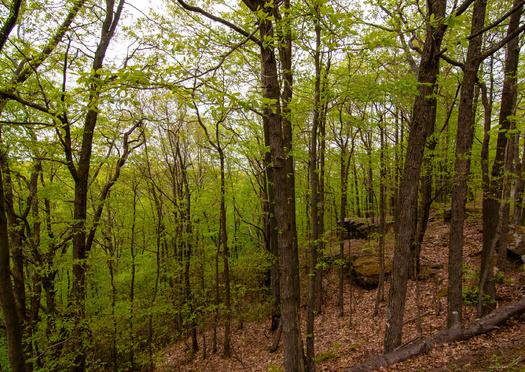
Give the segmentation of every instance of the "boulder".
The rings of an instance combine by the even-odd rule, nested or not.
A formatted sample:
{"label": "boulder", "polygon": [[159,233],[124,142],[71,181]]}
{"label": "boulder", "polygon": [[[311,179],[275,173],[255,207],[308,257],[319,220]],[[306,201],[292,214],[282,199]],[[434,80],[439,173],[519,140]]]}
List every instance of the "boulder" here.
{"label": "boulder", "polygon": [[[375,224],[371,224],[369,220],[362,218],[352,218],[348,217],[344,219],[345,233],[345,239],[368,239],[372,233],[379,233],[379,226]],[[338,220],[338,224],[340,223]]]}
{"label": "boulder", "polygon": [[[360,286],[365,289],[373,289],[378,287],[379,281],[379,265],[378,260],[376,256],[363,256],[365,257],[360,257],[353,260],[350,267],[350,274],[353,278],[356,284]],[[385,261],[385,277],[391,274],[392,268],[392,261]]]}
{"label": "boulder", "polygon": [[508,252],[509,258],[513,258],[517,260],[521,260],[524,261],[525,253],[525,227],[517,225],[509,225],[508,240]]}

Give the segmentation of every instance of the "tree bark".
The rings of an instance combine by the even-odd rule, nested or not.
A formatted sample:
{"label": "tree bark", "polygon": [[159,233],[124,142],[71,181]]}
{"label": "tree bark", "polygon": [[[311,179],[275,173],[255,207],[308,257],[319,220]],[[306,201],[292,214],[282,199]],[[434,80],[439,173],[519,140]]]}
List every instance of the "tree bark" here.
{"label": "tree bark", "polygon": [[[427,121],[432,115],[434,104],[433,95],[439,71],[439,52],[446,26],[446,22],[439,22],[437,27],[431,24],[427,24],[427,33],[419,68],[418,85],[419,95],[415,98],[412,121],[409,136],[403,177],[400,187],[400,202],[397,217],[397,233],[394,251],[394,256],[392,276],[388,305],[386,313],[386,323],[384,343],[384,350],[386,354],[401,344],[403,319],[406,297],[408,274],[408,262],[405,258],[410,256],[410,250],[415,239],[417,210],[418,189],[427,135]],[[428,15],[433,14],[436,20],[444,19],[446,10],[446,0],[428,1],[429,6]]]}
{"label": "tree bark", "polygon": [[516,158],[515,163],[516,167],[515,190],[515,197],[513,217],[513,224],[517,225],[521,224],[522,220],[523,202],[523,197],[525,186],[525,181],[523,175],[525,171],[525,146],[520,160],[519,151],[520,135],[516,135],[515,154]]}
{"label": "tree bark", "polygon": [[314,55],[315,71],[314,96],[314,107],[311,133],[309,157],[309,167],[311,200],[311,227],[310,258],[308,280],[308,299],[306,333],[306,350],[307,372],[315,372],[314,329],[316,286],[317,264],[317,259],[320,234],[319,227],[319,186],[318,157],[317,153],[318,139],[317,141],[321,117],[320,113],[321,107],[321,62],[320,57],[321,29],[319,21],[319,10],[317,6],[314,7],[316,19],[315,23],[316,45],[316,49]]}
{"label": "tree bark", "polygon": [[[484,275],[484,267],[488,269],[486,285],[481,290],[493,300],[496,294],[495,283],[492,279],[493,275],[493,258],[490,253],[498,224],[499,215],[498,211],[503,189],[503,175],[505,155],[507,144],[507,132],[511,126],[511,121],[508,117],[513,114],[516,105],[517,93],[517,75],[519,56],[519,39],[515,36],[507,45],[507,57],[505,63],[505,78],[503,86],[499,119],[500,129],[498,134],[496,152],[491,172],[489,191],[483,201],[483,248],[481,258],[481,272],[480,277]],[[517,11],[511,15],[507,33],[508,35],[519,28],[519,24],[522,12],[522,7]],[[483,315],[487,314],[495,308],[495,303],[492,301],[488,301],[483,307]],[[514,1],[515,6],[519,1]]]}
{"label": "tree bark", "polygon": [[384,300],[384,288],[385,270],[384,253],[386,229],[386,201],[385,182],[386,178],[385,157],[386,148],[385,141],[385,130],[383,127],[382,119],[381,117],[380,134],[380,142],[381,146],[380,161],[380,190],[379,213],[379,219],[380,223],[378,255],[379,269],[379,277],[374,310],[373,315],[377,317],[379,310],[379,302]]}
{"label": "tree bark", "polygon": [[26,372],[25,358],[22,339],[23,339],[23,330],[16,303],[11,280],[9,239],[6,212],[4,197],[3,176],[0,172],[0,302],[5,322],[8,347],[8,356],[12,372]]}
{"label": "tree bark", "polygon": [[[483,38],[481,34],[469,40],[461,90],[458,111],[458,128],[456,137],[455,164],[455,174],[452,191],[452,213],[450,226],[449,247],[449,271],[448,294],[447,323],[449,327],[455,326],[458,321],[462,322],[462,308],[463,300],[462,296],[463,230],[465,218],[465,206],[467,198],[467,179],[470,173],[471,151],[473,141],[475,120],[474,108],[475,102],[475,89],[479,67],[481,62],[481,50]],[[472,18],[471,35],[478,33],[484,26],[486,7],[486,0],[475,0]]]}
{"label": "tree bark", "polygon": [[421,198],[419,207],[417,227],[415,238],[416,240],[411,250],[410,267],[410,274],[411,279],[416,279],[420,270],[420,261],[421,247],[428,223],[432,201],[433,163],[433,152],[435,149],[437,142],[432,136],[434,132],[437,112],[437,98],[434,97],[434,100],[431,111],[431,115],[428,120],[427,125],[427,138],[432,138],[427,145],[428,150],[426,151],[428,155],[423,159],[423,166],[424,170],[420,182],[420,190]]}
{"label": "tree bark", "polygon": [[[279,232],[279,250],[281,258],[281,295],[284,349],[284,371],[297,371],[302,372],[305,368],[303,344],[300,328],[300,318],[299,314],[300,294],[299,265],[295,202],[295,177],[293,153],[293,135],[290,105],[293,97],[292,42],[292,36],[290,8],[290,0],[283,0],[284,18],[279,13],[279,7],[274,7],[274,14],[278,22],[278,34],[281,39],[278,44],[281,68],[283,90],[281,96],[282,110],[278,116],[273,117],[273,107],[268,107],[265,113],[269,118],[268,122],[271,136],[270,147],[275,173],[275,179],[274,190],[275,194],[277,227]],[[277,70],[274,50],[272,45],[263,46],[261,54],[264,78],[262,80],[263,92],[267,92],[268,97],[278,99],[279,93],[273,89],[274,85],[278,90],[279,84]],[[269,29],[261,29],[261,35],[272,35],[271,24]],[[283,170],[279,164],[282,159],[284,164]],[[260,1],[261,5],[267,3]],[[262,9],[268,8],[263,5]],[[282,195],[277,194],[282,191]]]}

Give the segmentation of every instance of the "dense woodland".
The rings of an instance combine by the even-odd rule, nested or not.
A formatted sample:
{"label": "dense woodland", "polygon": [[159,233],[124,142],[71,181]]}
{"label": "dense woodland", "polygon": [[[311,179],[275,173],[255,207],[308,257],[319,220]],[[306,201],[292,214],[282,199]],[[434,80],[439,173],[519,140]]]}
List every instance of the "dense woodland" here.
{"label": "dense woodland", "polygon": [[[463,254],[466,203],[475,199],[482,208],[482,247],[474,301],[479,318],[496,309],[495,266],[506,273],[509,226],[525,224],[523,208],[525,141],[522,80],[523,0],[386,0],[357,2],[325,0],[161,1],[89,0],[2,0],[0,4],[0,306],[0,371],[155,370],[158,350],[185,339],[191,352],[232,358],[232,326],[261,320],[283,356],[281,371],[316,371],[316,317],[323,312],[323,279],[328,261],[336,272],[340,317],[352,316],[343,299],[351,289],[347,273],[352,260],[345,239],[344,220],[362,220],[374,227],[367,238],[378,242],[374,251],[380,270],[376,304],[386,302],[385,316],[375,321],[386,324],[382,349],[387,354],[402,344],[407,287],[419,274],[421,248],[431,213],[449,210],[451,222],[448,237],[447,320],[440,327],[455,329],[464,321],[465,277]],[[383,290],[387,232],[394,252],[388,292]]]}

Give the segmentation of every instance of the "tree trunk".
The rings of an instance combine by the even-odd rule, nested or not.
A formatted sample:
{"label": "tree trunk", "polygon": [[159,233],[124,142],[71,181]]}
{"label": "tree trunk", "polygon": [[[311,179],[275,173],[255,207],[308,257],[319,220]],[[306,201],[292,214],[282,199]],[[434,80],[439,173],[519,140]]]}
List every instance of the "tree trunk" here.
{"label": "tree trunk", "polygon": [[[89,174],[91,164],[92,144],[98,117],[98,102],[100,90],[96,83],[91,83],[89,95],[88,111],[85,118],[78,163],[75,170],[71,153],[71,139],[68,131],[66,135],[69,139],[65,150],[69,168],[74,180],[74,223],[72,224],[73,266],[72,309],[76,319],[76,340],[77,344],[73,370],[77,372],[83,372],[85,368],[86,355],[82,341],[86,331],[82,321],[85,317],[86,273],[86,261],[89,248],[86,242],[87,235],[86,230]],[[102,28],[100,41],[95,53],[92,69],[94,73],[94,78],[100,79],[99,72],[102,68],[105,55],[118,23],[125,0],[120,0],[116,10],[114,7],[114,1],[106,0],[106,13]]]}
{"label": "tree trunk", "polygon": [[10,252],[6,212],[4,200],[4,194],[3,177],[0,172],[0,303],[2,308],[6,329],[8,348],[8,354],[11,370],[15,372],[22,372],[26,371],[25,359],[22,338],[23,340],[23,333],[22,326],[15,300],[11,279],[10,258]]}
{"label": "tree trunk", "polygon": [[360,201],[360,193],[358,180],[357,173],[357,169],[356,164],[354,159],[353,163],[353,167],[354,185],[354,208],[356,217],[360,218],[362,215]]}
{"label": "tree trunk", "polygon": [[[475,120],[474,108],[475,104],[475,89],[478,71],[481,61],[481,48],[483,39],[482,34],[470,39],[465,64],[458,111],[458,127],[456,139],[455,164],[455,176],[453,181],[450,231],[449,244],[449,271],[448,294],[447,323],[449,327],[455,326],[458,321],[462,322],[462,308],[463,300],[462,296],[463,230],[465,218],[465,206],[467,199],[467,181],[470,171],[470,159],[473,140]],[[484,28],[486,5],[485,0],[475,0],[472,19],[471,34],[475,34]]]}
{"label": "tree trunk", "polygon": [[[326,243],[324,239],[325,232],[324,221],[326,207],[325,200],[325,175],[326,131],[327,102],[322,102],[322,112],[319,124],[320,124],[320,131],[319,168],[319,187],[318,191],[319,197],[319,218],[319,236],[320,238],[318,246],[318,261],[323,257],[325,249]],[[316,275],[316,298],[315,309],[317,316],[322,312],[323,298],[323,280],[324,272],[323,267],[321,264],[318,268]],[[330,67],[329,63],[325,70],[325,76],[321,90],[321,95],[326,91],[326,85],[328,72]]]}
{"label": "tree trunk", "polygon": [[427,145],[428,150],[426,151],[428,155],[423,159],[423,166],[424,170],[420,182],[420,202],[418,216],[417,228],[415,237],[416,241],[411,250],[410,267],[410,274],[411,279],[416,279],[420,269],[420,261],[421,247],[427,227],[432,201],[433,163],[433,155],[437,142],[432,136],[434,132],[436,119],[437,107],[437,98],[433,97],[434,100],[431,111],[431,115],[428,119],[427,128],[427,138],[431,138],[430,142]]}
{"label": "tree trunk", "polygon": [[515,191],[515,199],[513,217],[513,224],[518,225],[522,223],[523,205],[523,197],[525,186],[524,174],[525,170],[525,146],[524,144],[522,156],[520,160],[519,151],[520,135],[516,135],[516,158],[515,162],[516,166]]}
{"label": "tree trunk", "polygon": [[[412,121],[409,136],[403,177],[400,187],[400,203],[397,218],[397,227],[398,231],[395,244],[392,276],[389,297],[389,302],[386,314],[386,323],[384,343],[384,350],[386,354],[401,344],[404,309],[405,305],[408,276],[408,262],[405,258],[410,256],[410,250],[415,239],[417,210],[418,188],[427,134],[427,119],[431,117],[434,104],[433,96],[439,70],[439,52],[446,25],[440,22],[437,27],[431,24],[427,24],[427,32],[419,69],[418,86],[419,95],[415,98]],[[428,1],[429,7],[428,14],[433,14],[436,20],[444,19],[446,8],[446,0]]]}
{"label": "tree trunk", "polygon": [[[513,167],[514,153],[515,149],[514,142],[514,138],[515,134],[510,134],[507,143],[507,148],[505,158],[505,173],[503,183],[501,206],[501,216],[502,220],[500,226],[501,229],[497,244],[497,267],[503,271],[505,267],[505,262],[507,258],[508,237],[510,214],[511,187],[512,179],[511,173],[515,173]],[[511,131],[515,130],[515,123],[512,121],[510,128]]]}
{"label": "tree trunk", "polygon": [[229,250],[227,238],[226,213],[225,198],[226,191],[225,186],[225,163],[224,154],[221,148],[219,147],[221,177],[220,182],[221,182],[220,211],[220,230],[223,260],[224,280],[224,284],[225,288],[224,293],[225,308],[226,314],[223,347],[223,357],[228,358],[231,356],[230,325],[231,323],[231,308],[230,283],[229,260]]}
{"label": "tree trunk", "polygon": [[[481,258],[481,272],[480,277],[484,275],[484,268],[488,269],[486,285],[480,290],[491,299],[494,299],[496,294],[495,283],[492,279],[493,275],[493,258],[490,254],[493,241],[496,235],[496,227],[498,226],[499,212],[499,205],[501,201],[503,186],[503,171],[504,167],[505,153],[507,146],[507,132],[510,127],[511,120],[507,117],[513,114],[516,105],[517,89],[517,74],[519,55],[519,38],[513,38],[507,45],[507,56],[505,64],[505,80],[503,86],[499,119],[500,129],[498,135],[496,152],[491,172],[489,192],[483,200],[483,248]],[[507,33],[509,34],[518,28],[522,11],[522,8],[511,15]],[[483,315],[490,313],[495,307],[494,301],[488,301],[483,308]],[[519,2],[514,1],[514,6]]]}
{"label": "tree trunk", "polygon": [[385,274],[384,251],[384,243],[386,232],[386,225],[385,221],[386,217],[386,206],[385,199],[386,199],[384,182],[386,177],[385,160],[385,155],[386,149],[384,135],[384,130],[383,126],[380,126],[380,141],[381,145],[380,164],[380,190],[379,213],[380,222],[379,243],[378,255],[379,267],[379,275],[378,286],[376,295],[376,299],[373,316],[377,316],[379,311],[379,302],[384,300],[384,280]]}
{"label": "tree trunk", "polygon": [[[299,313],[300,297],[299,264],[297,234],[295,215],[295,176],[293,159],[291,111],[290,106],[293,94],[292,53],[292,37],[290,9],[290,0],[284,0],[284,18],[280,16],[278,7],[274,7],[274,13],[280,21],[281,28],[277,32],[283,37],[278,44],[283,81],[282,104],[282,111],[277,107],[268,106],[263,113],[269,118],[268,123],[270,130],[270,150],[275,173],[275,182],[274,187],[275,193],[277,229],[280,233],[278,242],[281,259],[281,296],[284,346],[284,371],[304,371],[304,358],[303,343],[301,338]],[[279,101],[279,85],[274,47],[269,43],[261,48],[261,52],[263,73],[261,81],[263,89],[263,96]],[[271,38],[273,34],[273,26],[269,23],[261,28],[261,35],[267,35]],[[264,4],[261,0],[261,9],[268,9]]]}
{"label": "tree trunk", "polygon": [[319,227],[319,184],[318,159],[317,150],[318,142],[317,138],[320,125],[321,115],[321,63],[320,59],[321,37],[321,28],[319,22],[319,10],[317,6],[314,6],[316,20],[315,24],[316,44],[316,48],[314,56],[315,70],[314,106],[309,155],[309,166],[311,201],[311,230],[310,253],[310,260],[308,280],[308,301],[306,331],[306,350],[307,372],[315,372],[314,329],[316,286],[317,264],[317,259],[320,234]]}

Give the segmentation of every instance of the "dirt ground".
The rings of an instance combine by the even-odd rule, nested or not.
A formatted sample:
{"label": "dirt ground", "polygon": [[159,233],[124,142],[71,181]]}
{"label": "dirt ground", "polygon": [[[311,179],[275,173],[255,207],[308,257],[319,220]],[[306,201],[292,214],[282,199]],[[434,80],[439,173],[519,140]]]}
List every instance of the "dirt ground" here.
{"label": "dirt ground", "polygon": [[[337,298],[338,273],[335,268],[326,273],[324,281],[324,311],[315,318],[315,343],[317,359],[317,371],[340,371],[367,360],[375,354],[381,353],[384,329],[386,301],[380,301],[378,316],[373,314],[377,290],[365,290],[354,286],[350,287],[348,279],[345,283],[345,316],[340,317]],[[525,371],[525,314],[512,319],[497,330],[462,342],[452,343],[434,349],[428,353],[380,370],[385,371]],[[221,358],[221,350],[210,356],[208,344],[208,358],[202,359],[202,335],[198,334],[201,350],[192,356],[188,349],[188,341],[177,343],[163,350],[159,356],[158,371],[229,371],[264,371],[273,372],[282,371],[282,344],[276,353],[269,353],[265,348],[273,341],[273,334],[269,330],[269,318],[261,321],[232,326],[232,337],[233,357],[228,359]],[[421,264],[428,267],[434,264],[442,264],[443,268],[435,270],[435,276],[425,281],[409,282],[408,289],[403,340],[407,342],[418,339],[416,293],[419,291],[422,338],[429,337],[446,326],[446,296],[442,296],[447,287],[448,227],[437,215],[428,228],[422,249]],[[472,280],[474,268],[479,267],[479,252],[482,246],[482,240],[480,216],[475,213],[468,218],[465,228],[464,250],[465,286]],[[523,266],[504,271],[504,279],[497,283],[497,296],[498,306],[503,306],[520,299],[525,295],[525,270]],[[373,243],[364,241],[348,241],[353,252],[364,250],[373,250]],[[475,320],[475,305],[465,304],[464,323]],[[302,329],[305,330],[306,308],[306,284],[302,289]],[[208,329],[206,338],[210,344],[211,333]],[[223,330],[219,327],[219,347]],[[385,293],[388,293],[389,280],[385,286]],[[389,250],[386,255],[391,256],[393,251]],[[394,246],[392,242],[386,246]]]}

